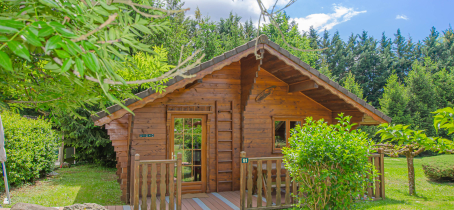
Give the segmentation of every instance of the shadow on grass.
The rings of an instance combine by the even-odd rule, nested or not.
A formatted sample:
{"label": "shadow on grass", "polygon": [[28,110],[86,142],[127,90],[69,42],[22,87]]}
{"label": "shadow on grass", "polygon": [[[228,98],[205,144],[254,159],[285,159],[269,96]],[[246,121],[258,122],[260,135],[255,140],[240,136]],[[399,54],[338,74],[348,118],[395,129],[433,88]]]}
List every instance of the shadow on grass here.
{"label": "shadow on grass", "polygon": [[405,200],[399,200],[387,198],[383,200],[371,201],[366,201],[358,203],[357,206],[361,209],[366,209],[371,206],[377,207],[378,206],[383,206],[399,204],[404,204],[405,202]]}
{"label": "shadow on grass", "polygon": [[439,180],[441,181],[433,180],[427,180],[428,183],[433,185],[442,186],[454,186],[454,179],[448,179],[444,180]]}

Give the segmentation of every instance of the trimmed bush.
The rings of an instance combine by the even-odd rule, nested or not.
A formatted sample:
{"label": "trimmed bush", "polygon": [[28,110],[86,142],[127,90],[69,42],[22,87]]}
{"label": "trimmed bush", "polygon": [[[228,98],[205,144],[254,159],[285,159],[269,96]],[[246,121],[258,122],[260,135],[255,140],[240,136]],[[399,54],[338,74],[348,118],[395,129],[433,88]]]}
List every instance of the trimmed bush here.
{"label": "trimmed bush", "polygon": [[441,156],[426,157],[422,159],[422,166],[425,174],[427,178],[432,180],[439,181],[448,181],[446,180],[454,181],[454,155],[439,155]]}
{"label": "trimmed bush", "polygon": [[367,134],[359,130],[351,130],[354,124],[350,124],[351,116],[345,117],[340,113],[338,123],[329,125],[323,119],[315,121],[310,117],[306,118],[306,123],[300,127],[299,125],[291,131],[291,136],[289,139],[289,148],[283,148],[283,151],[287,168],[294,179],[301,184],[299,190],[300,195],[299,202],[303,208],[314,209],[352,209],[357,198],[363,198],[367,184],[372,182],[372,176],[369,171],[374,171],[371,164],[367,161],[372,149],[372,140],[368,138]]}
{"label": "trimmed bush", "polygon": [[[52,125],[49,121],[38,118],[37,120],[24,118],[18,114],[6,111],[3,111],[1,115],[5,133],[5,148],[7,156],[7,160],[5,163],[7,171],[9,184],[12,185],[19,185],[26,182],[33,181],[33,179],[38,178],[47,173],[52,171],[55,162],[57,158],[58,144],[58,136],[54,130],[52,130]],[[0,183],[0,187],[4,189],[4,184],[3,179]]]}

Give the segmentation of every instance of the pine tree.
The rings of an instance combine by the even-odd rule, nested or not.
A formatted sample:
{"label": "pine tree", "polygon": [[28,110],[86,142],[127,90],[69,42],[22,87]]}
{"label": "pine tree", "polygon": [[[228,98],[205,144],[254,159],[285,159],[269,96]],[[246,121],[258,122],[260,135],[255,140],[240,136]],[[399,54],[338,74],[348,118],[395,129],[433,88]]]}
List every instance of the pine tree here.
{"label": "pine tree", "polygon": [[308,36],[311,48],[314,49],[318,49],[319,45],[320,45],[319,40],[320,37],[319,36],[317,32],[314,28],[313,26],[310,26],[309,30],[309,34]]}
{"label": "pine tree", "polygon": [[321,51],[320,58],[317,64],[316,68],[318,69],[322,68],[322,64],[326,65],[326,68],[329,69],[328,61],[331,59],[330,46],[330,37],[329,32],[325,29],[322,37],[319,38],[321,39],[319,42],[319,48],[324,49],[326,50]]}
{"label": "pine tree", "polygon": [[345,44],[340,37],[339,33],[337,30],[331,41],[331,45],[329,47],[329,52],[332,56],[328,58],[327,62],[330,70],[331,70],[333,75],[338,77],[341,80],[347,72],[346,73],[345,57],[344,52],[345,48]]}
{"label": "pine tree", "polygon": [[346,71],[348,71],[352,70],[356,62],[358,54],[357,49],[357,39],[358,35],[354,35],[353,33],[349,36],[345,51],[344,62],[346,67]]}
{"label": "pine tree", "polygon": [[438,63],[440,60],[442,48],[442,43],[441,45],[439,37],[439,33],[440,32],[436,31],[435,27],[432,27],[430,31],[430,32],[429,36],[424,39],[423,42],[424,42],[424,46],[422,50],[424,56],[430,58],[430,60],[436,63]]}
{"label": "pine tree", "polygon": [[394,70],[400,80],[400,81],[404,81],[405,76],[406,76],[411,69],[411,66],[413,61],[411,52],[407,42],[406,41],[405,37],[402,36],[400,29],[398,29],[396,34],[394,34],[395,36],[394,44],[393,49],[395,53],[396,57],[393,67]]}
{"label": "pine tree", "polygon": [[386,85],[387,80],[391,73],[394,60],[394,55],[392,51],[392,43],[391,39],[387,38],[384,32],[382,34],[382,38],[380,39],[380,43],[379,48],[377,48],[379,58],[379,62],[376,67],[378,75],[374,78],[374,82],[376,85],[376,92],[371,94],[369,99],[375,107],[380,107],[379,99],[381,98],[384,91],[383,87]]}
{"label": "pine tree", "polygon": [[433,121],[431,112],[437,110],[437,98],[436,86],[434,85],[432,72],[436,71],[437,66],[426,57],[426,61],[424,65],[417,61],[412,65],[412,69],[405,80],[407,87],[409,95],[408,112],[412,113],[410,119],[411,123],[417,128],[421,129],[425,129],[428,136],[436,136],[435,130],[433,126]]}
{"label": "pine tree", "polygon": [[379,68],[380,63],[380,59],[378,47],[378,41],[373,38],[368,36],[366,31],[362,31],[364,32],[359,36],[359,40],[356,48],[357,50],[356,54],[357,60],[352,70],[356,78],[356,80],[361,86],[364,91],[364,96],[375,105],[378,104],[378,100],[382,93],[382,89],[385,84],[385,81],[388,75],[387,71],[380,71],[383,70]]}
{"label": "pine tree", "polygon": [[386,86],[384,88],[384,92],[381,99],[379,99],[380,107],[381,111],[388,116],[392,117],[393,124],[410,124],[410,114],[408,110],[407,106],[409,102],[408,92],[406,88],[399,80],[398,74],[392,74],[387,80]]}
{"label": "pine tree", "polygon": [[441,48],[442,48],[440,57],[439,66],[441,68],[445,68],[451,71],[452,72],[454,72],[454,32],[451,26],[449,28],[444,31],[443,30],[442,44]]}
{"label": "pine tree", "polygon": [[346,75],[345,79],[343,83],[343,87],[350,91],[351,93],[355,94],[358,98],[363,99],[365,100],[363,94],[363,90],[361,86],[356,80],[354,75],[350,72],[349,71]]}

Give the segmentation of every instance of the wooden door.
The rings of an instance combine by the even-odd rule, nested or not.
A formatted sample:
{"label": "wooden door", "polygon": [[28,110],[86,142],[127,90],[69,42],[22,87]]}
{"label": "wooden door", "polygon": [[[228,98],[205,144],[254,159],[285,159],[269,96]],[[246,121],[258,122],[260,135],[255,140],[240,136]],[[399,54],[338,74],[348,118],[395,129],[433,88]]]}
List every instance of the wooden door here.
{"label": "wooden door", "polygon": [[205,192],[206,188],[206,137],[207,133],[206,128],[206,115],[192,115],[172,115],[171,131],[170,136],[170,144],[171,148],[170,151],[175,159],[177,153],[181,152],[183,157],[182,172],[182,193],[201,193]]}

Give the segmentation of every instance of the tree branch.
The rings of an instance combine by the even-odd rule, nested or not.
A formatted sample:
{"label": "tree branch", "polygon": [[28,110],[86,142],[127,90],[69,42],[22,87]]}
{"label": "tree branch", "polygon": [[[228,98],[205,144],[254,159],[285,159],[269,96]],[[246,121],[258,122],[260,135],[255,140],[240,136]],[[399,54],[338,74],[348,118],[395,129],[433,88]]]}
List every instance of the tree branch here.
{"label": "tree branch", "polygon": [[115,20],[115,19],[118,15],[119,14],[115,13],[111,15],[110,15],[106,22],[102,23],[102,24],[92,31],[75,39],[72,39],[73,42],[77,42],[80,41],[85,40],[91,35],[95,33],[101,29],[108,25]]}
{"label": "tree branch", "polygon": [[413,156],[417,156],[418,155],[424,151],[425,151],[425,147],[422,147],[420,148],[415,152],[412,153]]}
{"label": "tree branch", "polygon": [[[258,32],[260,28],[260,19],[263,15],[263,17],[268,17],[268,18],[272,24],[279,32],[281,38],[285,44],[286,45],[292,49],[297,51],[306,52],[310,52],[321,51],[326,49],[328,48],[316,49],[307,50],[305,49],[300,49],[292,46],[287,42],[283,33],[278,25],[274,19],[273,15],[279,12],[293,4],[297,0],[293,0],[289,2],[286,6],[279,10],[275,12],[274,11],[274,7],[277,3],[278,0],[276,0],[275,4],[273,7],[273,12],[269,14],[261,0],[257,0],[257,2],[261,11],[261,12],[259,20]],[[256,54],[256,57],[258,57],[258,54]],[[256,41],[256,45],[257,47],[257,43]]]}
{"label": "tree branch", "polygon": [[59,100],[63,97],[60,97],[58,98],[45,101],[23,101],[7,100],[4,102],[8,103],[31,103],[35,104],[40,103],[45,103],[57,100]]}
{"label": "tree branch", "polygon": [[[126,83],[127,85],[134,84],[140,84],[160,81],[164,79],[177,76],[181,76],[184,78],[190,78],[194,76],[192,75],[184,75],[186,72],[201,63],[201,60],[205,57],[205,53],[193,63],[181,69],[180,68],[191,60],[199,53],[200,53],[200,50],[197,50],[194,54],[189,57],[179,64],[173,69],[158,77],[150,79],[145,80],[127,81]],[[115,85],[122,85],[123,83],[118,81],[114,81],[109,79],[105,79],[102,81],[106,84]],[[100,81],[96,78],[85,75],[84,78],[90,81],[96,82],[99,83]],[[61,66],[63,63],[59,58],[55,57],[52,57],[54,61]],[[73,70],[73,74],[74,74],[80,77],[80,74],[75,70]]]}

